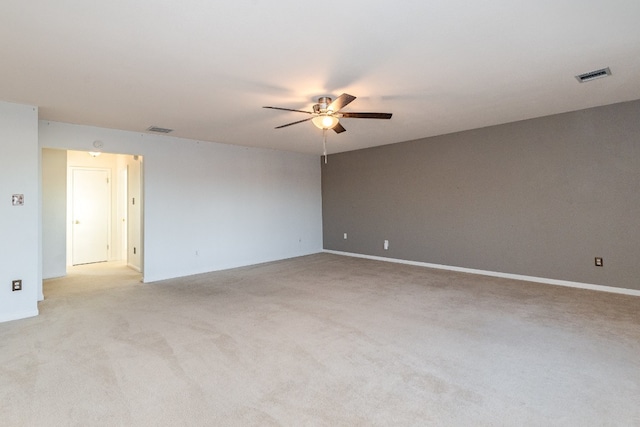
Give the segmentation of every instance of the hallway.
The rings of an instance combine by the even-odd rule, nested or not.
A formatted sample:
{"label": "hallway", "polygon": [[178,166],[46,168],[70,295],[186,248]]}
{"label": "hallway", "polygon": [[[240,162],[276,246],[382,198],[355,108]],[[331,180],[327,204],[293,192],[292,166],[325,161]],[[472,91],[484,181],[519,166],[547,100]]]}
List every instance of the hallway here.
{"label": "hallway", "polygon": [[107,262],[88,264],[67,267],[67,276],[52,279],[48,279],[43,282],[43,289],[45,300],[39,304],[40,313],[47,309],[47,299],[53,297],[57,298],[62,297],[81,296],[109,289],[119,288],[134,285],[142,285],[142,274],[134,270],[127,266],[125,261],[115,261],[111,262]]}

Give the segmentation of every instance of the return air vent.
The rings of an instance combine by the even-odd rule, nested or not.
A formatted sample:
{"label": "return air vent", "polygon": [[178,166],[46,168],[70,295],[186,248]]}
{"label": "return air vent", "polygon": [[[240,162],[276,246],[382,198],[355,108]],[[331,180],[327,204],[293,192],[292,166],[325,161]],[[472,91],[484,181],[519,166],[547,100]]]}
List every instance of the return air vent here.
{"label": "return air vent", "polygon": [[164,128],[155,126],[151,126],[145,130],[152,132],[163,133],[167,134],[173,131],[173,129]]}
{"label": "return air vent", "polygon": [[609,76],[611,75],[611,71],[609,67],[593,71],[575,76],[577,80],[581,83],[593,80],[600,78]]}

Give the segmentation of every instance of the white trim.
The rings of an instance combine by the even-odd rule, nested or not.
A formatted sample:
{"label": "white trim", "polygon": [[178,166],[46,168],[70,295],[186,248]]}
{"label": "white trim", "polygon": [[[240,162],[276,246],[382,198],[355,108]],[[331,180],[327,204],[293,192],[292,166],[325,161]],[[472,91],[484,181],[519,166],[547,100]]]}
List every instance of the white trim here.
{"label": "white trim", "polygon": [[128,267],[140,273],[142,273],[141,267],[140,269],[139,267],[129,263],[127,263],[127,267]]}
{"label": "white trim", "polygon": [[431,268],[460,272],[474,274],[496,277],[561,286],[569,287],[636,296],[640,296],[640,290],[631,289],[592,284],[545,278],[482,270],[428,263],[375,256],[346,252],[330,250],[325,249],[323,252],[337,255],[368,259]]}
{"label": "white trim", "polygon": [[36,310],[33,310],[24,312],[16,313],[6,316],[4,316],[0,317],[0,323],[16,320],[18,320],[26,318],[38,316],[39,312],[37,308]]}

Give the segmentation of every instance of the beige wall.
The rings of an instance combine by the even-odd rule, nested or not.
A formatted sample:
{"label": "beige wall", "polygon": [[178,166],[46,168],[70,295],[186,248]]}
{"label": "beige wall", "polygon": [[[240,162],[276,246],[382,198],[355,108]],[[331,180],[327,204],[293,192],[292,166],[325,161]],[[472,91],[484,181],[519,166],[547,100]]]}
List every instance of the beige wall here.
{"label": "beige wall", "polygon": [[42,172],[42,251],[43,279],[66,276],[67,242],[66,236],[67,224],[67,154],[66,150],[42,149],[42,158],[41,162]]}

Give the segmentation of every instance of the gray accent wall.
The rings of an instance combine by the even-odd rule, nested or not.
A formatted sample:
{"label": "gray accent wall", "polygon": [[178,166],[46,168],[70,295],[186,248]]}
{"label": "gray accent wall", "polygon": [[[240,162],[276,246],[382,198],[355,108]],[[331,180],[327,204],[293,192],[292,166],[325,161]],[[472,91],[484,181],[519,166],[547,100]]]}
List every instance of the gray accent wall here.
{"label": "gray accent wall", "polygon": [[[417,140],[331,155],[322,167],[323,233],[325,249],[467,268],[640,290],[640,100]],[[594,266],[594,257],[604,257],[604,267]],[[389,240],[389,250],[383,250],[384,239]]]}

